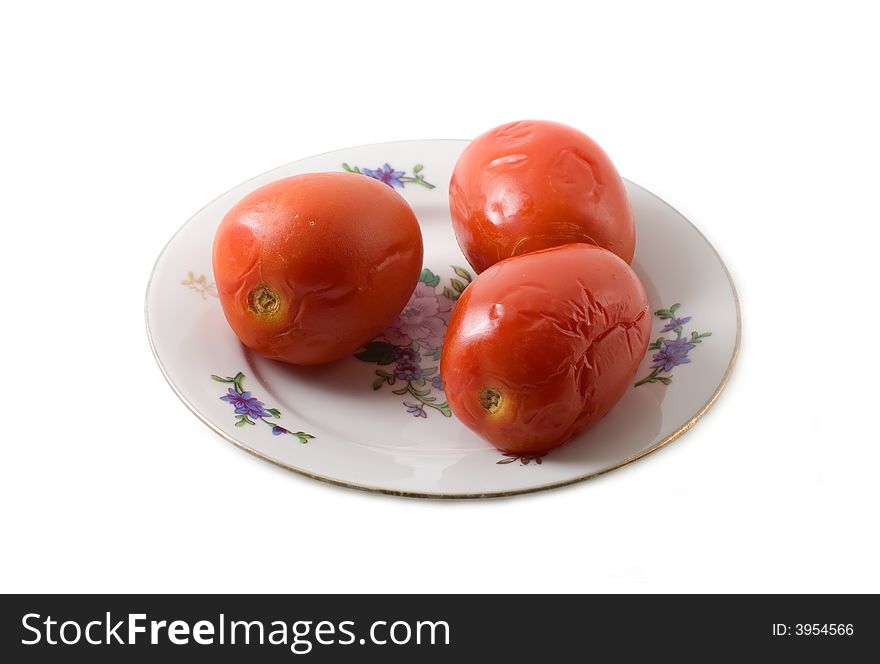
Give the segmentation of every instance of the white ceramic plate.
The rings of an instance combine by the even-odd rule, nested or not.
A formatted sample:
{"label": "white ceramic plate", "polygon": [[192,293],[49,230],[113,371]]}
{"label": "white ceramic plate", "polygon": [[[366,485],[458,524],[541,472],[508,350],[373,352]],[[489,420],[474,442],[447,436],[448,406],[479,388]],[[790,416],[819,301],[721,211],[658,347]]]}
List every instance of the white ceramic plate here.
{"label": "white ceramic plate", "polygon": [[[649,454],[686,432],[718,397],[732,368],[739,344],[739,308],[733,284],[719,256],[701,233],[676,210],[640,186],[626,182],[637,225],[637,248],[633,265],[645,284],[654,311],[653,345],[643,361],[633,387],[601,422],[563,447],[539,458],[504,456],[458,422],[448,409],[439,379],[437,353],[451,304],[472,273],[454,238],[448,213],[447,190],[452,169],[467,140],[423,140],[369,145],[332,152],[288,164],[239,185],[204,207],[173,236],[156,262],[146,293],[147,330],[152,349],[169,384],[196,416],[224,438],[259,457],[314,478],[365,490],[420,497],[484,497],[524,493],[563,485],[603,474]],[[421,222],[425,245],[425,271],[409,306],[399,320],[360,355],[323,367],[299,368],[261,358],[241,345],[224,320],[212,279],[211,252],[214,231],[227,210],[247,193],[268,182],[300,172],[354,170],[385,180],[408,200]]]}

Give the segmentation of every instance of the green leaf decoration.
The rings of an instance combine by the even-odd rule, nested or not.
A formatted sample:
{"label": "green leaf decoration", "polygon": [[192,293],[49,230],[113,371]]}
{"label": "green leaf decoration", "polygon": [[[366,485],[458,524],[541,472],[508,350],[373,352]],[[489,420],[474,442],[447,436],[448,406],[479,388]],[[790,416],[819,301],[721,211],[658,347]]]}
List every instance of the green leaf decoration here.
{"label": "green leaf decoration", "polygon": [[459,280],[454,278],[449,281],[458,293],[462,293],[466,288],[466,284]]}
{"label": "green leaf decoration", "polygon": [[413,172],[414,174],[418,174],[423,170],[424,166],[421,164],[416,164],[413,168]]}
{"label": "green leaf decoration", "polygon": [[299,439],[300,443],[305,444],[311,439],[316,438],[313,435],[299,431],[292,433]]}
{"label": "green leaf decoration", "polygon": [[218,382],[233,385],[236,391],[240,393],[244,391],[242,384],[245,377],[243,373],[239,372],[233,377],[228,376],[224,378],[214,374],[210,374],[212,379]]}
{"label": "green leaf decoration", "polygon": [[673,315],[679,309],[681,305],[678,303],[676,303],[669,308],[669,310]]}
{"label": "green leaf decoration", "polygon": [[[410,384],[408,387],[409,391],[415,396],[419,397],[423,397],[429,395],[432,389],[429,387],[425,389],[418,389]],[[422,385],[424,385],[424,380],[420,379]]]}
{"label": "green leaf decoration", "polygon": [[671,377],[662,376],[658,376],[656,379],[665,385],[669,385],[672,381]]}
{"label": "green leaf decoration", "polygon": [[378,377],[373,380],[372,384],[372,388],[373,390],[377,390],[381,388],[385,383],[386,379],[382,377]]}
{"label": "green leaf decoration", "polygon": [[363,350],[354,356],[361,360],[382,365],[387,365],[394,362],[394,355],[397,349],[395,345],[382,341],[374,341],[368,343]]}
{"label": "green leaf decoration", "polygon": [[458,295],[458,294],[454,292],[451,288],[445,286],[442,292],[444,296],[448,298],[453,300],[457,299]]}
{"label": "green leaf decoration", "polygon": [[236,391],[240,393],[244,391],[243,386],[243,381],[245,377],[242,372],[238,372],[233,379],[234,386]]}
{"label": "green leaf decoration", "polygon": [[464,279],[469,283],[474,279],[468,270],[462,267],[453,265],[451,266],[456,274]]}
{"label": "green leaf decoration", "polygon": [[427,285],[432,287],[436,287],[440,282],[440,277],[435,274],[429,269],[425,268],[422,271],[418,280]]}
{"label": "green leaf decoration", "polygon": [[268,408],[266,409],[273,417],[278,418],[280,418],[281,414],[279,409],[275,408]]}
{"label": "green leaf decoration", "polygon": [[255,422],[251,420],[248,416],[244,415],[239,415],[235,417],[237,421],[236,420],[235,426],[240,427],[248,425],[255,425]]}

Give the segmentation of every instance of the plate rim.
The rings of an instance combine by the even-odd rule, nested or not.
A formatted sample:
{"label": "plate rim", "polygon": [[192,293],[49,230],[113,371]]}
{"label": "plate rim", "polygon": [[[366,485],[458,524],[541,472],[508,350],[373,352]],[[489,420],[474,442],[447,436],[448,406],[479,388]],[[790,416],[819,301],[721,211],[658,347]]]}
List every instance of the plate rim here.
{"label": "plate rim", "polygon": [[711,396],[692,417],[663,439],[649,447],[601,469],[579,476],[542,485],[510,490],[469,493],[447,493],[398,490],[345,481],[303,469],[271,457],[227,434],[196,409],[186,398],[172,381],[156,349],[150,325],[149,298],[154,277],[161,259],[177,237],[198,215],[216,201],[237,188],[280,168],[303,161],[350,149],[366,148],[398,143],[429,142],[468,142],[472,139],[433,138],[429,139],[408,139],[365,144],[340,148],[305,157],[276,166],[235,185],[207,203],[189,217],[169,238],[157,256],[150,273],[145,290],[144,305],[145,326],[151,352],[164,378],[174,393],[196,418],[226,441],[264,461],[306,477],[337,486],[378,494],[421,499],[466,500],[507,497],[530,494],[571,485],[592,479],[629,465],[667,446],[689,431],[713,406],[728,383],[739,355],[742,331],[741,308],[737,290],[730,271],[718,251],[701,230],[685,215],[665,200],[645,187],[626,178],[621,178],[670,208],[691,226],[716,257],[727,279],[734,300],[736,317],[736,334],[731,358],[721,380]]}

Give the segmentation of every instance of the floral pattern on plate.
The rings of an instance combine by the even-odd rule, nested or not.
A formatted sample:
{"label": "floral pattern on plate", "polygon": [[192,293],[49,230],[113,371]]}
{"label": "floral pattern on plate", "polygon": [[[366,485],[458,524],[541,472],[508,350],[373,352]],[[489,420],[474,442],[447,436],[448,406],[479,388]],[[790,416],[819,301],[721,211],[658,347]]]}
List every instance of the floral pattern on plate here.
{"label": "floral pattern on plate", "polygon": [[189,271],[187,277],[179,282],[183,285],[200,294],[203,300],[206,300],[209,295],[215,298],[219,296],[214,282],[209,282],[206,276],[202,274],[196,277],[193,271]]}
{"label": "floral pattern on plate", "polygon": [[270,420],[281,418],[281,412],[275,408],[266,408],[265,404],[243,388],[243,383],[245,376],[241,371],[234,376],[223,377],[212,374],[211,378],[218,382],[232,385],[224,395],[218,398],[234,406],[236,418],[235,427],[255,426],[257,421],[262,421],[270,427],[273,436],[289,434],[297,437],[302,444],[306,444],[311,439],[315,439],[313,435],[300,431],[293,432]]}
{"label": "floral pattern on plate", "polygon": [[677,366],[692,362],[688,354],[707,337],[711,336],[711,332],[700,333],[696,331],[691,331],[689,336],[684,335],[684,327],[692,320],[692,316],[679,316],[677,312],[681,305],[677,303],[666,309],[659,309],[653,314],[667,323],[660,329],[661,334],[674,333],[675,337],[661,336],[649,344],[648,350],[658,351],[653,355],[652,371],[634,384],[636,388],[644,384],[660,382],[668,386],[672,381],[672,370]]}
{"label": "floral pattern on plate", "polygon": [[416,164],[412,170],[413,176],[408,176],[405,171],[396,170],[386,162],[382,166],[375,169],[361,168],[357,166],[353,167],[346,163],[342,163],[342,168],[347,172],[361,174],[365,175],[383,182],[393,188],[396,187],[403,189],[407,183],[416,184],[424,187],[428,189],[434,189],[435,185],[428,182],[424,179],[423,171],[424,167],[422,164]]}
{"label": "floral pattern on plate", "polygon": [[543,463],[542,459],[547,455],[547,452],[539,454],[526,454],[522,455],[514,453],[503,453],[502,458],[496,462],[497,465],[510,464],[519,461],[521,465],[529,465],[533,460],[538,466]]}
{"label": "floral pattern on plate", "polygon": [[356,356],[360,360],[388,368],[376,369],[372,387],[376,391],[388,384],[394,394],[407,397],[402,403],[408,413],[414,417],[427,419],[429,410],[433,410],[449,418],[452,414],[448,403],[437,394],[444,390],[439,373],[439,362],[443,339],[453,305],[473,279],[469,271],[459,266],[451,266],[457,276],[449,279],[448,284],[440,288],[441,278],[429,269],[423,269],[414,292],[398,318],[376,339],[368,343]]}

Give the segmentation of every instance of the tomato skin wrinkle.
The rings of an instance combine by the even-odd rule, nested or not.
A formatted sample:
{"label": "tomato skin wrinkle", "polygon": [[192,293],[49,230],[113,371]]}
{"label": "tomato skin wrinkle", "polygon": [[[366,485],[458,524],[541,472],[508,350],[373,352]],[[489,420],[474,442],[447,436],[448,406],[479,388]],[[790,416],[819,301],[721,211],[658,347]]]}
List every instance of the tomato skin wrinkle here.
{"label": "tomato skin wrinkle", "polygon": [[500,126],[479,136],[467,146],[458,159],[449,186],[449,207],[457,240],[470,265],[479,273],[500,260],[532,251],[575,242],[595,244],[614,252],[628,263],[632,260],[635,244],[635,224],[623,182],[607,154],[588,135],[562,124],[533,119]]}
{"label": "tomato skin wrinkle", "polygon": [[440,369],[448,402],[458,419],[505,453],[539,454],[562,444],[603,417],[630,386],[647,348],[651,331],[650,308],[645,290],[635,272],[618,256],[594,245],[575,243],[506,259],[485,270],[466,290],[454,308],[443,346]]}
{"label": "tomato skin wrinkle", "polygon": [[423,248],[420,226],[409,204],[391,188],[374,179],[353,173],[311,173],[286,178],[262,186],[236,203],[220,223],[214,240],[213,255],[214,274],[223,311],[230,326],[244,345],[267,357],[294,364],[306,365],[326,363],[355,353],[396,318],[413,292],[422,268]]}

